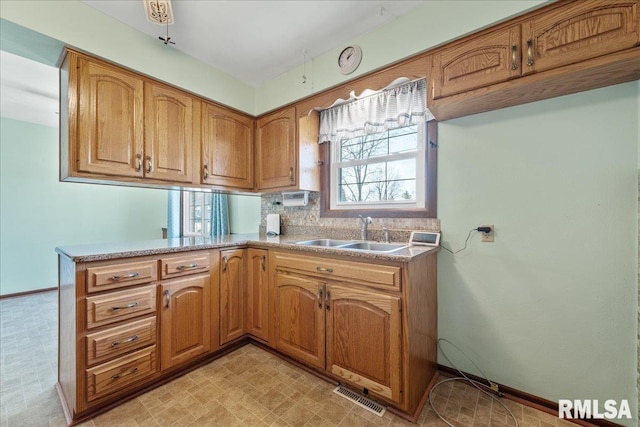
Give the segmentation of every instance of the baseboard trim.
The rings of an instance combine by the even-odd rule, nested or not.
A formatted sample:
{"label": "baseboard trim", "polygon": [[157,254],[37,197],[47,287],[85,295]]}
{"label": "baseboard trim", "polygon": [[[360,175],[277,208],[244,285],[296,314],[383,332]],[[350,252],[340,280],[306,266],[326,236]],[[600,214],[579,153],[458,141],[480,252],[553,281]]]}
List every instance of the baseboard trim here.
{"label": "baseboard trim", "polygon": [[0,300],[2,299],[6,299],[26,296],[36,294],[49,292],[53,291],[57,291],[58,287],[52,287],[50,288],[46,288],[29,291],[15,293],[9,294],[0,295]]}
{"label": "baseboard trim", "polygon": [[[503,394],[505,398],[552,415],[557,417],[559,408],[557,403],[529,393],[501,384],[496,383]],[[567,421],[586,427],[622,427],[621,425],[607,420],[592,419],[594,420],[572,419]],[[459,372],[453,368],[438,364],[438,370],[449,375],[460,377]],[[469,373],[463,372],[469,379],[486,383],[485,379]]]}

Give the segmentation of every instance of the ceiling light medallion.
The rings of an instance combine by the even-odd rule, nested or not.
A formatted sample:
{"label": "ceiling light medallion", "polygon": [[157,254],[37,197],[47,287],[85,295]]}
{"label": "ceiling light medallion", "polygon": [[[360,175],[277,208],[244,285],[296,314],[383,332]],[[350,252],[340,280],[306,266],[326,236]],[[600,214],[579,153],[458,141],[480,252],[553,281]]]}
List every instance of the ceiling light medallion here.
{"label": "ceiling light medallion", "polygon": [[174,19],[172,10],[171,1],[169,0],[144,0],[144,3],[147,20],[152,23],[163,25],[174,24]]}

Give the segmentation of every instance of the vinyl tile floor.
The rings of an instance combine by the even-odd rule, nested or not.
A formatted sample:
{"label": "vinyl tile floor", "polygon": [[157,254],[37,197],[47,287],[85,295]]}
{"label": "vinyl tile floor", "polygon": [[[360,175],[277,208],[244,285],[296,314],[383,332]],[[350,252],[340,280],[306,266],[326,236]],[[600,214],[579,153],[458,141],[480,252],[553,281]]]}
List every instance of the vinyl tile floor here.
{"label": "vinyl tile floor", "polygon": [[[246,345],[238,350],[81,424],[88,427],[117,426],[388,426],[414,425],[388,412],[380,418],[332,392],[334,386],[253,345]],[[0,427],[29,426],[67,426],[55,389],[57,357],[57,292],[48,292],[21,297],[0,299]],[[464,383],[456,381],[440,385],[434,393],[434,406],[457,427],[486,426],[514,426],[514,422],[501,405]],[[507,400],[502,400],[516,416],[519,426],[560,427],[572,425],[553,416]],[[427,403],[418,421],[419,426],[446,426]]]}

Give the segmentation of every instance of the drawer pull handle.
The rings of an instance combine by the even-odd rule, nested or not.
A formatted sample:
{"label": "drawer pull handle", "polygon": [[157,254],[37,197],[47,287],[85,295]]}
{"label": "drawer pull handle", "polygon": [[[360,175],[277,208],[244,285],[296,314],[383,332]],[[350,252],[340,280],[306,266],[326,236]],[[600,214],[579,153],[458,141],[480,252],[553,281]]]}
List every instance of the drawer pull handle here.
{"label": "drawer pull handle", "polygon": [[318,267],[316,268],[318,272],[325,272],[332,273],[333,271],[333,269],[331,268]]}
{"label": "drawer pull handle", "polygon": [[187,269],[196,268],[200,266],[196,263],[191,263],[193,264],[185,265],[181,265],[176,268],[179,270],[183,270]]}
{"label": "drawer pull handle", "polygon": [[119,310],[132,308],[137,307],[139,303],[137,301],[124,306],[115,306],[111,307],[112,312],[113,311],[117,311]]}
{"label": "drawer pull handle", "polygon": [[261,259],[261,265],[263,273],[265,270],[266,272],[266,256],[263,255]]}
{"label": "drawer pull handle", "polygon": [[112,380],[117,380],[126,376],[134,374],[138,371],[138,367],[135,367],[128,372],[123,373],[114,375],[110,378],[112,378]]}
{"label": "drawer pull handle", "polygon": [[513,45],[512,46],[512,64],[511,69],[513,70],[517,70],[518,66],[517,61],[517,45],[515,44]]}
{"label": "drawer pull handle", "polygon": [[534,64],[533,54],[532,50],[533,46],[532,47],[533,43],[532,39],[528,39],[530,40],[527,40],[527,65],[529,66],[533,66]]}
{"label": "drawer pull handle", "polygon": [[141,275],[137,272],[135,272],[125,275],[115,275],[110,278],[110,279],[114,281],[118,281],[124,279],[136,278],[137,277]]}
{"label": "drawer pull handle", "polygon": [[136,335],[133,336],[123,341],[113,341],[111,344],[111,348],[116,347],[122,344],[123,344],[136,341],[140,338]]}

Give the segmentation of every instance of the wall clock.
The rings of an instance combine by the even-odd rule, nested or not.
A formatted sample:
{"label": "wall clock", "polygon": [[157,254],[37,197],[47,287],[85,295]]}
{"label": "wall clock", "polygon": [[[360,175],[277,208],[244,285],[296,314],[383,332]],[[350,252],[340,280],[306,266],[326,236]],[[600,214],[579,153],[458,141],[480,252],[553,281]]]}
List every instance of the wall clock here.
{"label": "wall clock", "polygon": [[350,74],[356,70],[360,64],[362,57],[362,50],[359,46],[355,45],[346,47],[340,54],[338,58],[338,66],[341,73],[345,75]]}

